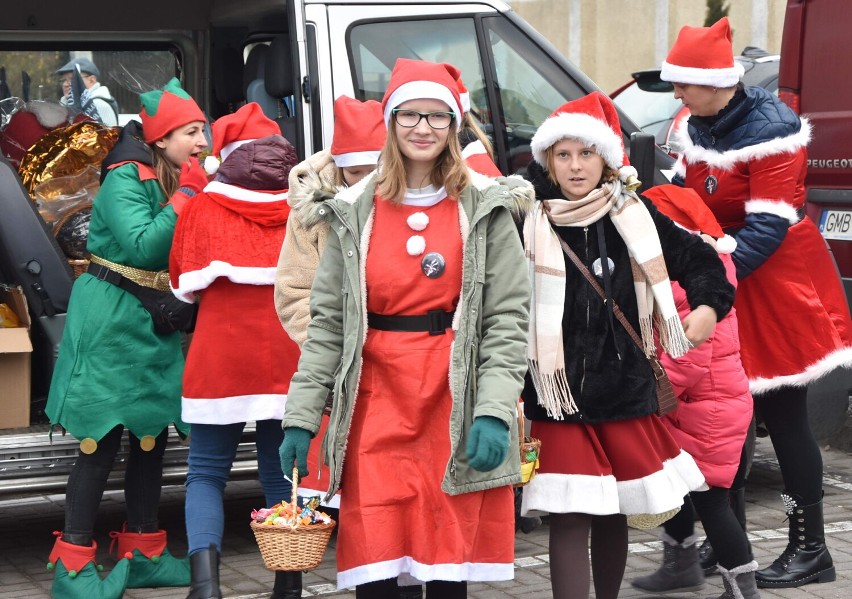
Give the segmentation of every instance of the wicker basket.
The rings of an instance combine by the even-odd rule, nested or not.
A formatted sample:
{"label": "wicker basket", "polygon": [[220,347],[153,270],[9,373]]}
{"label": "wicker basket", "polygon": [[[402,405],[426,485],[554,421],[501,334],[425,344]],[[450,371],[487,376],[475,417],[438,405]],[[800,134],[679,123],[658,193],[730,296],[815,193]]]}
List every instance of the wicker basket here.
{"label": "wicker basket", "polygon": [[[275,525],[266,525],[252,520],[251,525],[266,568],[271,570],[294,571],[312,570],[320,565],[336,522],[332,521],[326,524],[315,524],[291,527]],[[291,503],[295,506],[297,497],[298,471],[294,468],[293,477],[293,491]]]}
{"label": "wicker basket", "polygon": [[87,271],[90,261],[86,259],[69,259],[68,262],[71,267],[73,274],[74,279],[78,278],[79,276]]}
{"label": "wicker basket", "polygon": [[519,487],[525,486],[534,476],[539,467],[539,460],[541,448],[541,441],[536,438],[525,436],[525,424],[522,405],[518,407],[519,430],[521,473],[522,481],[514,486]]}
{"label": "wicker basket", "polygon": [[647,514],[649,513],[627,515],[627,523],[629,527],[642,530],[646,529],[655,528],[659,526],[676,515],[680,511],[680,507],[662,513],[656,514]]}

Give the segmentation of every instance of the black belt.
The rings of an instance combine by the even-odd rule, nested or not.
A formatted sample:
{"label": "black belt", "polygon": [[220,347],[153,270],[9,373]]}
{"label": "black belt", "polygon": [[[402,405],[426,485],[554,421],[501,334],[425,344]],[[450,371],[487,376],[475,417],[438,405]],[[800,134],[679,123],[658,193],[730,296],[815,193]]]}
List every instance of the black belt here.
{"label": "black belt", "polygon": [[401,332],[427,332],[431,335],[441,335],[446,333],[446,329],[452,327],[453,313],[439,310],[433,310],[421,315],[385,315],[368,312],[368,327],[379,330]]}

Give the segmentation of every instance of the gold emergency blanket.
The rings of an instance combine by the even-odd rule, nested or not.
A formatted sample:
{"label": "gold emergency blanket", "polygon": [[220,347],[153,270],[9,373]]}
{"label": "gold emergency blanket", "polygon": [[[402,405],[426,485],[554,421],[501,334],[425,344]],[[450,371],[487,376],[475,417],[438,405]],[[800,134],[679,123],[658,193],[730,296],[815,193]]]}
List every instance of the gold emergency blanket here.
{"label": "gold emergency blanket", "polygon": [[28,150],[21,163],[19,171],[24,187],[32,194],[37,185],[52,178],[75,174],[89,165],[99,166],[107,154],[117,141],[120,128],[105,126],[99,123],[86,121],[53,130],[42,137]]}

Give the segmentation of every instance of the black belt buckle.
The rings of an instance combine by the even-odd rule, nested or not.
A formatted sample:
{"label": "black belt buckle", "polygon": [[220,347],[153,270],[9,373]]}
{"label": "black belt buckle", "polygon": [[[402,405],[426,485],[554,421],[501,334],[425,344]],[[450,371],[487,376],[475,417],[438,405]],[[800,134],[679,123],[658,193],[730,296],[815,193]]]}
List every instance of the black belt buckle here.
{"label": "black belt buckle", "polygon": [[442,335],[446,334],[445,312],[441,310],[431,310],[427,312],[429,327],[428,331],[430,335]]}

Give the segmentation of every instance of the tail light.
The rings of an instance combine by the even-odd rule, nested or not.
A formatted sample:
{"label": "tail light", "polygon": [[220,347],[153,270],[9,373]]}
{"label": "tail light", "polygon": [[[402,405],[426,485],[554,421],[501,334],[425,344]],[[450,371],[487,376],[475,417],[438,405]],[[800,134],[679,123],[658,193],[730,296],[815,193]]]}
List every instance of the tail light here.
{"label": "tail light", "polygon": [[796,92],[784,90],[779,90],[778,97],[793,110],[796,114],[800,114],[800,95]]}

